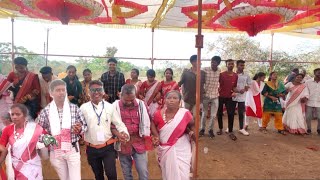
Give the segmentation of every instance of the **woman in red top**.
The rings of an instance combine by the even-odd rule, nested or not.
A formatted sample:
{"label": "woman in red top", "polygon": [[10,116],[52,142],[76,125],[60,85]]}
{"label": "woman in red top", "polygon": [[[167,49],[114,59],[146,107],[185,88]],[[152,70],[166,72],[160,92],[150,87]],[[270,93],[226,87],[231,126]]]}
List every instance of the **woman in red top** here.
{"label": "woman in red top", "polygon": [[13,87],[9,88],[13,93],[14,97],[14,103],[19,103],[23,104],[27,106],[30,112],[30,116],[35,119],[40,109],[40,85],[38,75],[28,71],[27,66],[28,62],[25,58],[21,57],[18,57],[14,59],[14,63],[16,72],[12,72],[8,74],[7,80],[12,83],[13,83]]}
{"label": "woman in red top", "polygon": [[27,120],[28,114],[28,110],[26,106],[22,104],[14,104],[11,108],[11,118],[14,123],[6,127],[3,131],[0,141],[0,164],[4,161],[8,152],[6,148],[7,144],[10,144],[11,148],[11,152],[12,164],[14,171],[15,179],[22,180],[32,179],[35,180],[43,180],[42,171],[41,160],[37,152],[36,148],[40,137],[44,132],[41,126],[34,122]]}
{"label": "woman in red top", "polygon": [[[8,154],[5,160],[5,163],[2,164],[2,168],[0,172],[1,177],[0,179],[2,180],[7,179],[11,180],[14,179],[14,172],[12,166],[11,153],[9,152],[11,148],[9,145],[7,146]],[[1,117],[0,118],[3,125],[3,127],[1,127],[1,135],[2,133],[3,129],[8,126],[13,124],[11,119],[10,114],[8,111],[6,114],[1,115]],[[0,134],[0,138],[1,136]]]}
{"label": "woman in red top", "polygon": [[148,106],[151,117],[153,117],[153,114],[158,110],[159,106],[158,102],[159,102],[161,97],[160,90],[161,84],[159,81],[155,80],[156,73],[155,72],[153,69],[151,69],[147,71],[147,81],[143,82],[140,88],[139,95],[139,99],[143,100],[146,104]]}
{"label": "woman in red top", "polygon": [[166,94],[170,91],[175,90],[179,91],[179,87],[177,83],[173,79],[173,70],[171,68],[167,68],[164,72],[165,78],[165,80],[161,81],[161,88],[160,90],[161,94],[161,98],[160,103],[162,106],[162,107],[164,106],[164,102]]}
{"label": "woman in red top", "polygon": [[125,83],[128,84],[134,85],[136,87],[136,91],[137,95],[139,94],[139,90],[142,84],[141,80],[137,78],[139,78],[139,70],[135,68],[134,67],[131,71],[131,79],[127,79]]}

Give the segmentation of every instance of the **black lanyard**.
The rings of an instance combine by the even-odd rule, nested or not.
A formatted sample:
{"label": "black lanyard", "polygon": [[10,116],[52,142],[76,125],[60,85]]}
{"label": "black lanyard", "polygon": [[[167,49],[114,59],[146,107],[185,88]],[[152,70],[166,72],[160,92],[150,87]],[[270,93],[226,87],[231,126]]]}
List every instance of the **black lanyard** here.
{"label": "black lanyard", "polygon": [[98,126],[100,126],[101,117],[104,109],[104,103],[102,100],[102,107],[103,105],[101,112],[99,116],[98,113],[97,114],[96,110],[97,109],[92,102],[91,103],[94,111],[98,119]]}

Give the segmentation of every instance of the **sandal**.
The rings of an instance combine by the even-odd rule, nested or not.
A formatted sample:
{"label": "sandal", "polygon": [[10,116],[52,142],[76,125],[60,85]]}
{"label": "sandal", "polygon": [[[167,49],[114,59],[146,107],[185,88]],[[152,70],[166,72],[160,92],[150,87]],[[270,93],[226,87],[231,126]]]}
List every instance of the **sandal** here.
{"label": "sandal", "polygon": [[312,133],[310,129],[308,129],[306,133],[306,135],[311,135]]}
{"label": "sandal", "polygon": [[267,129],[263,127],[260,127],[259,130],[260,131],[266,134],[267,133]]}
{"label": "sandal", "polygon": [[278,133],[283,135],[287,135],[287,133],[283,130],[278,130]]}
{"label": "sandal", "polygon": [[217,133],[217,135],[222,135],[223,132],[221,128]]}
{"label": "sandal", "polygon": [[236,141],[237,139],[237,137],[232,133],[230,133],[229,136],[231,140]]}

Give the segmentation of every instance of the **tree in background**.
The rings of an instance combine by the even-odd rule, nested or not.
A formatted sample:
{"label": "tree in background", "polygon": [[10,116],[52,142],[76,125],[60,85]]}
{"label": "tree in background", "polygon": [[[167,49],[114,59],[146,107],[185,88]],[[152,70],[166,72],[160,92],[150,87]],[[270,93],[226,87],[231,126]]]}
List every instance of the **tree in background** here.
{"label": "tree in background", "polygon": [[[11,59],[11,55],[10,54],[8,55],[0,54],[0,73],[5,74],[7,74],[11,71],[12,67],[11,63],[12,63]],[[6,53],[11,52],[11,43],[0,43],[0,53]]]}
{"label": "tree in background", "polygon": [[[214,54],[220,55],[224,59],[232,58],[236,60],[240,59],[247,60],[246,68],[252,75],[260,71],[269,73],[269,62],[251,62],[254,61],[268,61],[270,51],[261,47],[259,43],[245,36],[241,36],[237,35],[237,36],[220,37],[214,42],[207,44],[208,53],[214,52]],[[279,75],[282,79],[289,74],[292,69],[296,67],[302,69],[306,69],[309,74],[313,76],[313,69],[319,67],[319,63],[305,63],[308,62],[319,62],[320,56],[320,48],[308,52],[299,50],[295,51],[298,53],[292,55],[282,51],[273,51],[273,59],[278,62],[272,62],[273,71],[277,71]],[[73,63],[63,61],[51,60],[48,61],[48,65],[52,67],[54,74],[57,74],[66,71],[66,67],[71,64],[76,66],[78,70],[78,75],[82,80],[82,71],[87,68],[91,69],[93,73],[93,79],[97,79],[100,78],[101,74],[107,71],[107,59],[103,58],[79,58]],[[158,81],[164,79],[164,72],[167,67],[173,68],[174,74],[174,79],[178,82],[183,71],[187,66],[171,61],[164,61],[159,62],[159,66],[155,66]],[[1,54],[2,53],[11,53],[11,43],[6,43],[0,42],[0,73],[7,75],[12,69],[12,65],[11,54]],[[118,60],[118,70],[124,73],[126,78],[130,78],[130,72],[132,68],[139,68],[142,80],[145,80],[146,72],[151,67],[137,67],[134,63],[134,61],[126,61]],[[39,73],[39,69],[45,65],[45,57],[38,55],[23,55],[29,62],[28,69],[36,73]],[[114,57],[118,50],[116,47],[106,47],[106,53],[102,56],[110,57]],[[17,46],[13,48],[15,52],[35,54],[35,53],[22,46]],[[286,63],[295,61],[300,63]],[[224,63],[220,67],[225,68]]]}
{"label": "tree in background", "polygon": [[[46,64],[46,60],[45,57],[38,55],[23,55],[28,61],[28,70],[33,72],[35,73],[39,73],[39,70]],[[12,63],[11,54],[0,54],[0,73],[7,75],[8,73],[12,71]],[[63,61],[62,61],[50,60],[52,61],[48,61],[48,65],[52,67],[53,69],[53,73],[56,74],[67,71],[66,70],[66,68],[69,64]],[[0,41],[0,53],[10,53],[11,51],[11,43],[1,43]],[[18,53],[35,54],[35,53],[22,46],[15,46],[14,48],[14,52]],[[17,58],[20,55],[16,55]]]}
{"label": "tree in background", "polygon": [[49,66],[53,69],[53,73],[56,75],[60,74],[58,73],[66,72],[66,69],[68,65],[69,65],[71,64],[64,61],[50,60],[48,62],[48,66]]}
{"label": "tree in background", "polygon": [[171,68],[173,70],[174,74],[173,78],[175,81],[179,81],[183,71],[183,70],[188,67],[184,65],[179,65],[171,61],[162,61],[164,62],[160,62],[160,66],[156,69],[155,68],[156,74],[156,78],[159,80],[164,80],[165,78],[164,73],[166,68]]}
{"label": "tree in background", "polygon": [[[23,55],[28,61],[28,70],[33,72],[38,73],[38,72],[41,67],[45,66],[45,59],[43,56],[35,55]],[[0,54],[0,61],[2,65],[0,72],[4,74],[8,74],[12,69],[12,63],[11,54],[6,55]],[[11,52],[11,43],[0,43],[0,53],[6,53]],[[21,46],[15,46],[14,48],[14,52],[18,53],[35,54],[35,53],[26,49],[25,47]],[[15,56],[18,57],[18,55]]]}
{"label": "tree in background", "polygon": [[[69,63],[64,61],[50,60],[48,62],[48,66],[52,67],[53,73],[57,75],[62,72],[65,72],[68,65],[75,65],[78,71],[78,75],[82,80],[82,71],[87,68],[91,69],[93,72],[93,78],[96,79],[100,78],[101,74],[107,71],[107,59],[103,58],[80,58],[76,60],[75,59],[75,63]],[[23,55],[28,61],[28,67],[29,71],[31,71],[35,73],[39,73],[39,71],[46,63],[45,57],[38,55]],[[7,75],[12,69],[12,63],[11,54],[0,54],[0,73]],[[132,68],[139,68],[132,63],[119,60],[118,67],[119,71],[124,72],[127,78],[130,76],[130,72]],[[11,53],[11,43],[0,43],[0,53]],[[116,47],[106,47],[106,53],[102,56],[110,57],[114,57],[118,50]],[[17,47],[13,50],[17,53],[36,54],[22,46]]]}
{"label": "tree in background", "polygon": [[[80,58],[75,61],[77,62],[76,66],[78,70],[78,76],[82,78],[80,75],[84,69],[89,68],[93,73],[93,79],[97,79],[101,77],[101,73],[102,74],[108,70],[107,65],[107,58],[91,58],[93,59],[87,58]],[[117,68],[120,72],[124,73],[125,77],[129,77],[132,68],[139,68],[133,64],[134,63],[118,60],[118,63]],[[117,48],[113,46],[114,47],[107,47],[106,49],[106,53],[102,56],[109,57],[114,57],[118,50]]]}
{"label": "tree in background", "polygon": [[[78,76],[80,77],[82,77],[82,71],[87,68],[94,72],[93,75],[93,79],[97,79],[100,78],[101,74],[105,72],[107,63],[106,65],[107,60],[103,58],[80,58],[74,61],[78,62],[77,63],[76,65],[78,72]],[[116,47],[107,47],[106,49],[106,53],[102,56],[110,57],[114,57],[118,50]],[[81,73],[81,76],[80,75]]]}
{"label": "tree in background", "polygon": [[[237,60],[242,59],[247,61],[246,66],[248,71],[253,75],[260,71],[269,73],[270,63],[268,62],[251,62],[254,61],[269,61],[270,50],[262,48],[259,43],[251,39],[246,36],[240,35],[235,35],[237,36],[220,37],[214,42],[207,44],[208,48],[208,52],[216,52],[213,54],[218,54],[224,59],[232,59]],[[283,79],[290,73],[293,68],[303,68],[311,72],[313,68],[311,64],[304,64],[304,62],[311,61],[316,61],[319,57],[320,48],[313,52],[307,53],[303,53],[296,55],[291,55],[285,52],[281,51],[273,51],[273,60],[278,62],[272,62],[272,71],[278,72],[279,78]],[[288,62],[302,62],[300,63],[286,63]],[[226,66],[220,66],[224,68]]]}

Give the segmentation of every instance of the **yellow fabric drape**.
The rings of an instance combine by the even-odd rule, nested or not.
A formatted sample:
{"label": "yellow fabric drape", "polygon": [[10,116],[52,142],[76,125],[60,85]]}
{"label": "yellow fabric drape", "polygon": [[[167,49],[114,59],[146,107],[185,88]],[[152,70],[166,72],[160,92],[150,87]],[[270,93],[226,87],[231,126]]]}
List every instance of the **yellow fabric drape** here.
{"label": "yellow fabric drape", "polygon": [[153,28],[157,27],[164,18],[168,11],[172,8],[175,3],[175,0],[163,0],[163,2],[158,11],[155,18],[153,20],[151,24],[152,29]]}

